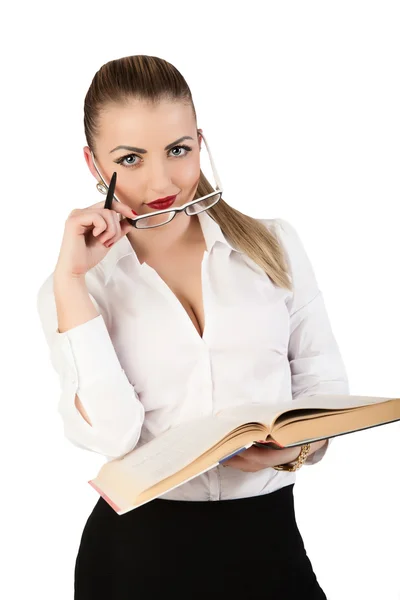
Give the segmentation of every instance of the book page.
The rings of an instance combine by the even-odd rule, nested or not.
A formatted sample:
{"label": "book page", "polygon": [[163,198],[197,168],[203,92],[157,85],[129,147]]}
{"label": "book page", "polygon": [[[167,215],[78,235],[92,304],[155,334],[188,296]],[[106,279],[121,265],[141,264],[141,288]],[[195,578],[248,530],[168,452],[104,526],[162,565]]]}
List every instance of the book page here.
{"label": "book page", "polygon": [[385,402],[373,403],[361,407],[343,411],[329,412],[320,415],[313,419],[307,419],[290,422],[274,431],[273,436],[283,446],[297,445],[299,442],[306,443],[311,440],[337,436],[349,433],[395,421],[400,419],[400,399],[392,399]]}
{"label": "book page", "polygon": [[291,402],[291,409],[298,408],[342,409],[363,406],[388,401],[396,398],[388,397],[362,396],[356,395],[337,395],[318,394],[310,396],[300,396]]}
{"label": "book page", "polygon": [[295,411],[305,409],[316,410],[320,409],[331,410],[340,410],[358,407],[391,400],[392,398],[368,396],[315,394],[317,395],[303,396],[283,402],[271,404],[262,404],[258,403],[228,407],[217,412],[216,415],[221,418],[235,418],[242,419],[242,423],[249,422],[259,422],[265,424],[268,429],[271,429],[276,419],[285,412],[291,412],[290,418],[295,418]]}
{"label": "book page", "polygon": [[115,459],[103,465],[93,482],[100,486],[105,485],[117,495],[135,497],[158,482],[167,478],[186,467],[238,429],[246,423],[258,424],[252,429],[259,432],[253,441],[263,438],[263,428],[265,438],[270,430],[267,424],[286,411],[305,408],[334,408],[338,409],[364,405],[388,399],[362,396],[328,395],[314,395],[278,404],[267,404],[251,403],[227,407],[213,415],[209,415],[192,421],[185,422],[168,430],[154,439],[136,448],[121,458]]}
{"label": "book page", "polygon": [[246,412],[242,412],[238,415],[224,415],[223,419],[212,415],[184,423],[168,430],[156,438],[135,449],[121,458],[110,461],[101,468],[99,475],[101,481],[101,472],[113,485],[118,486],[118,481],[122,481],[121,474],[131,476],[130,493],[137,495],[147,488],[179,471],[191,463],[247,421]]}

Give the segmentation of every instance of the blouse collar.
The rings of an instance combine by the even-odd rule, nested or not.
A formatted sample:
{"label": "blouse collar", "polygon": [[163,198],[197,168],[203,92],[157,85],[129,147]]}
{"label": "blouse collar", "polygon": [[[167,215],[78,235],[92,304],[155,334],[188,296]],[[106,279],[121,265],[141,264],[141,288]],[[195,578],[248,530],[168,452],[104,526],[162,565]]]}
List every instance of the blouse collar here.
{"label": "blouse collar", "polygon": [[[207,250],[210,253],[214,246],[219,244],[228,249],[242,254],[244,253],[232,245],[230,243],[223,233],[220,227],[208,213],[206,210],[198,214],[198,217],[205,241]],[[105,257],[101,262],[103,266],[105,274],[105,284],[107,284],[114,271],[115,268],[119,261],[127,256],[133,256],[136,264],[140,267],[140,263],[136,254],[131,244],[125,235],[111,248]]]}

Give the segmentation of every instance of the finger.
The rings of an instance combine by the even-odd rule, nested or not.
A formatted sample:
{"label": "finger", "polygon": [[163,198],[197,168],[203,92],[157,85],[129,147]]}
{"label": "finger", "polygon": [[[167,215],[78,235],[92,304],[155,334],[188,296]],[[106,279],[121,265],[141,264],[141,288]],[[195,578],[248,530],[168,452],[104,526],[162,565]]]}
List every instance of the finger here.
{"label": "finger", "polygon": [[124,218],[120,221],[119,225],[120,224],[121,237],[125,235],[135,227],[125,218]]}
{"label": "finger", "polygon": [[113,236],[107,240],[107,245],[115,243],[116,241],[120,239],[121,235],[121,229],[120,225],[119,216],[115,211],[110,211],[110,213],[114,221],[115,228],[115,232],[114,236]]}
{"label": "finger", "polygon": [[101,236],[99,236],[99,241],[104,244],[109,244],[116,236],[118,232],[118,227],[116,219],[115,213],[109,209],[104,209],[105,214],[105,218],[108,224],[107,228]]}
{"label": "finger", "polygon": [[101,209],[114,211],[119,214],[125,217],[133,218],[132,209],[126,204],[118,201],[114,198],[111,205],[110,209],[104,209],[105,200],[94,204],[83,210]]}
{"label": "finger", "polygon": [[71,212],[66,222],[66,227],[72,227],[80,234],[84,234],[90,231],[96,236],[106,229],[107,225],[107,222],[102,214],[95,212],[90,212],[78,209]]}
{"label": "finger", "polygon": [[93,231],[93,235],[97,238],[99,242],[103,244],[108,243],[110,239],[116,235],[116,224],[115,219],[112,213],[109,209],[104,209],[100,214],[103,218],[106,223],[106,227],[99,231],[98,231],[96,227]]}

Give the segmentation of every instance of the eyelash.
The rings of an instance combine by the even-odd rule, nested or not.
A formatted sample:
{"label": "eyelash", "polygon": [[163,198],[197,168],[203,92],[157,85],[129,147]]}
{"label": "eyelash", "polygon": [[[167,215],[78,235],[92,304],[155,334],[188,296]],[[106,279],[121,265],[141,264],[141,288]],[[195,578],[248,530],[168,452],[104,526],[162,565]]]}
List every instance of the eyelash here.
{"label": "eyelash", "polygon": [[[122,164],[125,159],[132,156],[139,158],[137,154],[132,153],[121,157],[115,161],[113,161],[119,164],[125,168],[133,168],[137,167],[140,163],[138,162],[134,164],[126,165]],[[186,145],[177,145],[170,149],[170,153],[173,150],[177,148],[186,150],[188,152],[193,151],[191,150],[193,149]],[[188,154],[184,154],[186,155],[181,155],[175,157],[177,158],[182,158]]]}

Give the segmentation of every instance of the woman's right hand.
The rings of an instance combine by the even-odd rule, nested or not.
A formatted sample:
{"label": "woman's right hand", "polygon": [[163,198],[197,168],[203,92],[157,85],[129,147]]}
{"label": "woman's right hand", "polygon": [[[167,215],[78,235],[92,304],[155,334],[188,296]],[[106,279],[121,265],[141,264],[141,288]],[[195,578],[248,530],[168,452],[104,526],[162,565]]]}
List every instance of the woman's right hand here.
{"label": "woman's right hand", "polygon": [[66,220],[62,242],[56,267],[56,274],[68,277],[84,277],[86,273],[100,262],[107,254],[110,246],[105,247],[118,241],[134,227],[125,218],[119,219],[119,215],[123,217],[134,218],[131,208],[124,204],[113,199],[112,209],[104,209],[104,201],[82,209],[73,209]]}

